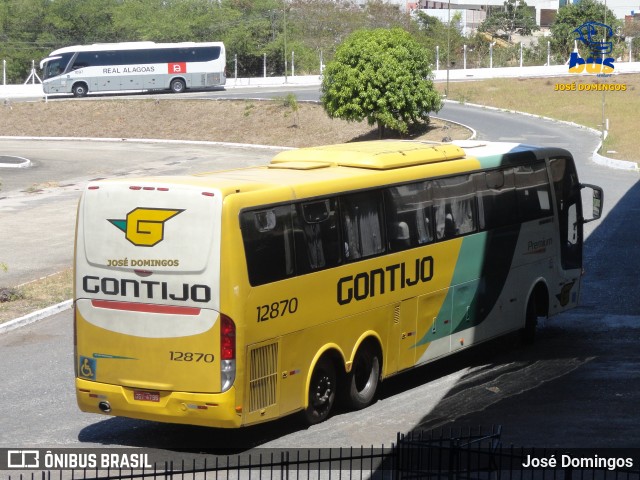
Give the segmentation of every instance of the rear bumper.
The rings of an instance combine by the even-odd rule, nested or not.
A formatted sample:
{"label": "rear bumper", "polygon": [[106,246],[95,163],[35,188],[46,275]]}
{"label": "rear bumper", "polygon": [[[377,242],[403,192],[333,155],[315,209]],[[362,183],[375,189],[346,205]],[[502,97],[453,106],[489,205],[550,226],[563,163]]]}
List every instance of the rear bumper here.
{"label": "rear bumper", "polygon": [[225,393],[215,394],[190,393],[166,391],[152,392],[155,400],[135,400],[134,391],[139,389],[89,381],[76,377],[76,395],[79,408],[85,412],[127,417],[162,422],[205,426],[223,428],[233,428],[240,427],[242,423],[242,414],[236,412],[236,401],[235,386]]}

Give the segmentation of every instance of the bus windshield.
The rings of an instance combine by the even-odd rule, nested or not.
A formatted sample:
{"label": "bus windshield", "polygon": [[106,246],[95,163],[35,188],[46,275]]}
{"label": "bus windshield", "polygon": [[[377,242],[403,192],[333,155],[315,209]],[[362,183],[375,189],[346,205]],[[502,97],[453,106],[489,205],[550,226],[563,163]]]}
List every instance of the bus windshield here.
{"label": "bus windshield", "polygon": [[43,70],[43,80],[58,76],[65,72],[67,66],[69,62],[73,55],[73,53],[63,53],[65,54],[58,55],[44,59],[41,63],[41,67]]}

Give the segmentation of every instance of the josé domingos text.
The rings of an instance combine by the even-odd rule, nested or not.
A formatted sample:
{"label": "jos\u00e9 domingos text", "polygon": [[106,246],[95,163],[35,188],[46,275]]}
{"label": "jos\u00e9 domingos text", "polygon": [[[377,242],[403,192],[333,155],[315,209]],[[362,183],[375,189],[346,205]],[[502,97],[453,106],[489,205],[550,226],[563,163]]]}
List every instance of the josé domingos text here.
{"label": "jos\u00e9 domingos text", "polygon": [[617,469],[633,467],[633,458],[607,457],[601,457],[597,455],[586,457],[576,457],[567,454],[557,455],[553,455],[549,457],[535,457],[531,455],[526,455],[525,461],[521,465],[526,468],[585,468],[604,468],[612,471]]}

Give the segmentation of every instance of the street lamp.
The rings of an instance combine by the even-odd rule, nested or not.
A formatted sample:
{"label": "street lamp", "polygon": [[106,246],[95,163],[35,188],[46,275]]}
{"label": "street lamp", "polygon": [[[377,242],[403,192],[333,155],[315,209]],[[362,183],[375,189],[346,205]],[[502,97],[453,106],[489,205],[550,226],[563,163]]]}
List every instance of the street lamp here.
{"label": "street lamp", "polygon": [[447,36],[447,55],[446,78],[446,84],[445,95],[448,99],[449,93],[449,81],[450,59],[450,30],[451,26],[450,5],[450,0],[448,0],[448,13]]}
{"label": "street lamp", "polygon": [[283,3],[283,19],[284,41],[284,73],[285,83],[287,83],[287,35],[286,12],[286,0],[284,0]]}

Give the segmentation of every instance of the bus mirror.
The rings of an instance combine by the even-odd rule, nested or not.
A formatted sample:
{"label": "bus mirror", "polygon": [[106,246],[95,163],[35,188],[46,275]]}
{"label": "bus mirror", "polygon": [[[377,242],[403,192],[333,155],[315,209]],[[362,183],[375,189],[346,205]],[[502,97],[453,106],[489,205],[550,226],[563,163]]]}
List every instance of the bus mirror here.
{"label": "bus mirror", "polygon": [[587,223],[596,220],[600,218],[602,213],[603,199],[603,192],[602,188],[594,185],[588,184],[581,184],[581,188],[589,188],[593,190],[592,199],[592,218],[584,219],[583,223]]}

